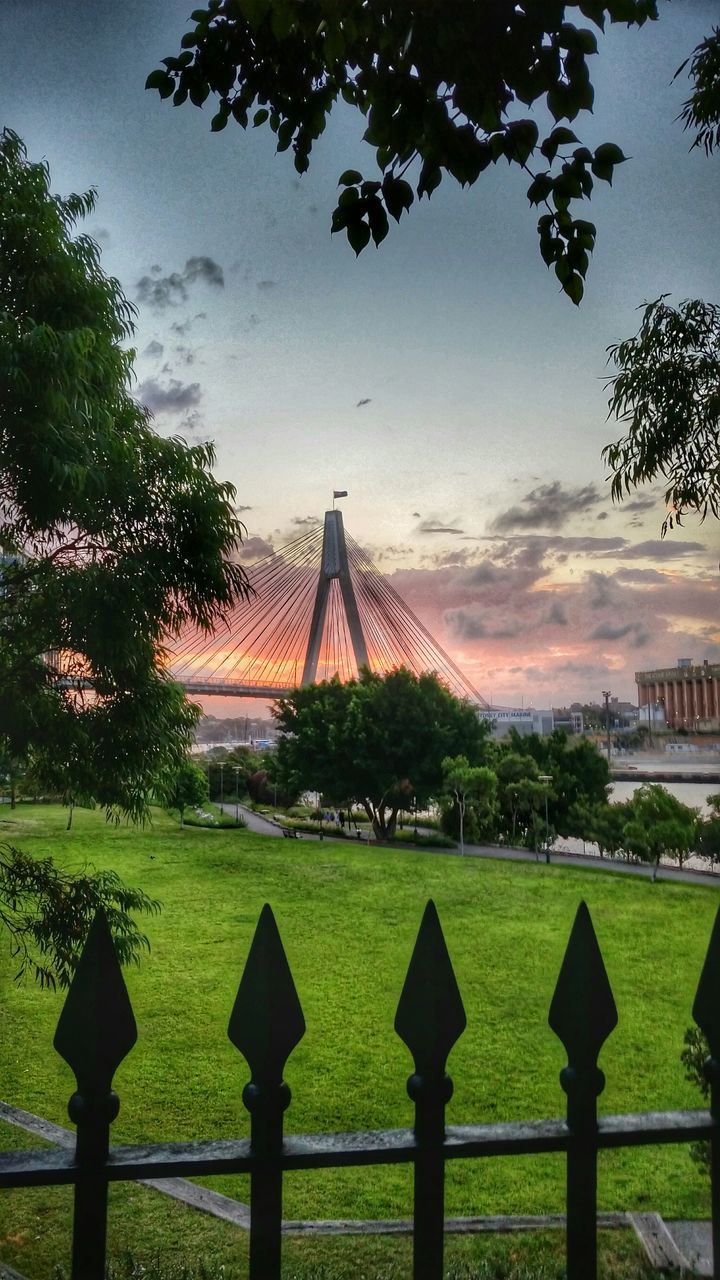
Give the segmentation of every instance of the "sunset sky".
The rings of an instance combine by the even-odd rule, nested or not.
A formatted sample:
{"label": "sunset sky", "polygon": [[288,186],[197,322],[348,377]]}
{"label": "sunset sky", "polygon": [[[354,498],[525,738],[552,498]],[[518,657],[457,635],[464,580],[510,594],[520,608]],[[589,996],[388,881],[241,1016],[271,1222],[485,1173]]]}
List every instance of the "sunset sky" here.
{"label": "sunset sky", "polygon": [[[346,526],[486,699],[507,704],[600,700],[602,689],[634,699],[634,670],[674,664],[679,656],[720,661],[717,524],[693,522],[661,541],[662,502],[647,490],[614,509],[599,450],[621,432],[606,420],[605,348],[638,328],[637,306],[662,293],[720,301],[720,162],[693,150],[675,119],[688,87],[674,70],[718,19],[717,0],[662,2],[661,21],[635,33],[613,27],[593,63],[596,114],[574,125],[584,143],[617,142],[632,160],[619,168],[612,191],[602,182],[585,215],[598,225],[598,243],[580,310],[563,297],[541,260],[524,177],[499,166],[464,193],[451,179],[360,259],[329,228],[339,172],[352,165],[372,175],[373,153],[360,142],[361,123],[345,108],[334,117],[301,180],[266,129],[209,134],[211,107],[174,109],[142,86],[161,57],[176,53],[192,6],[190,1],[2,0],[0,10],[0,122],[22,135],[32,159],[46,158],[59,193],[96,186],[100,199],[88,227],[103,249],[103,263],[138,307],[137,395],[154,411],[159,431],[217,441],[219,477],[234,482],[247,528],[247,561],[291,540],[329,507],[334,487],[350,491],[343,505]],[[207,702],[215,713],[234,714],[237,705]]]}

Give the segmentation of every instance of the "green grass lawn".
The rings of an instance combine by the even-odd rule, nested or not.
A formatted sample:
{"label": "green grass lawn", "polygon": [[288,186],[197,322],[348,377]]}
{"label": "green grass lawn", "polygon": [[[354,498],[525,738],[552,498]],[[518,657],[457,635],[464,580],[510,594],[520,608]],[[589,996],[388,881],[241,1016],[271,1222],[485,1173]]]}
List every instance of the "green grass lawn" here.
{"label": "green grass lawn", "polygon": [[[260,908],[268,900],[274,908],[305,1014],[308,1031],[285,1071],[294,1096],[285,1120],[288,1132],[402,1126],[413,1120],[405,1085],[412,1061],[393,1031],[394,1013],[426,898],[437,904],[468,1016],[468,1029],[449,1058],[456,1091],[447,1112],[450,1124],[563,1115],[564,1098],[558,1082],[564,1051],[547,1026],[547,1012],[577,904],[583,897],[591,909],[621,1018],[600,1060],[609,1082],[599,1104],[604,1112],[698,1106],[698,1096],[684,1080],[679,1055],[718,899],[717,889],[633,880],[620,874],[459,858],[409,850],[361,849],[347,843],[293,842],[255,836],[245,830],[183,830],[159,812],[147,829],[108,826],[100,813],[76,810],[71,833],[60,808],[24,806],[15,813],[0,808],[0,838],[69,866],[110,866],[165,905],[161,915],[146,922],[153,953],[126,976],[139,1028],[138,1044],[115,1077],[122,1109],[112,1131],[116,1142],[248,1135],[249,1127],[241,1096],[248,1068],[225,1036],[228,1018]],[[0,955],[0,1098],[64,1125],[73,1078],[50,1043],[64,996],[12,984],[13,967],[7,951]],[[600,1208],[656,1210],[669,1217],[698,1217],[708,1213],[708,1189],[682,1147],[603,1153],[600,1163]],[[112,1245],[193,1257],[205,1253],[225,1261],[246,1251],[235,1230],[138,1187],[113,1189]],[[560,1157],[450,1163],[446,1206],[449,1214],[558,1212],[563,1210],[564,1164]],[[288,1218],[409,1216],[412,1174],[397,1168],[292,1174],[286,1179],[285,1214]],[[48,1274],[66,1249],[68,1191],[11,1192],[0,1203],[0,1257],[33,1278]],[[407,1244],[401,1241],[333,1242],[321,1246],[335,1258],[327,1275],[407,1276]],[[316,1244],[288,1241],[288,1258],[314,1265]],[[216,1189],[245,1200],[243,1179],[212,1179]],[[491,1245],[475,1241],[451,1245],[459,1261]],[[5,1129],[6,1145],[27,1140]],[[535,1246],[519,1244],[519,1263]]]}

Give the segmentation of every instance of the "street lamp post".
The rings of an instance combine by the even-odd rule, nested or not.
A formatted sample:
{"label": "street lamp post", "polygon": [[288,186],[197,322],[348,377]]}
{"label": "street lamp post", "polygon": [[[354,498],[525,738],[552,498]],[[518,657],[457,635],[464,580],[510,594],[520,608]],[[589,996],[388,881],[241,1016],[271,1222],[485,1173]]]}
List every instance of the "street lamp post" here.
{"label": "street lamp post", "polygon": [[538,775],[538,780],[545,785],[545,817],[546,821],[545,840],[545,853],[546,863],[550,864],[549,833],[548,802],[548,789],[549,785],[552,781],[552,775]]}
{"label": "street lamp post", "polygon": [[236,825],[240,824],[239,823],[239,778],[240,766],[236,764],[233,768],[235,776],[235,793]]}
{"label": "street lamp post", "polygon": [[611,691],[602,691],[602,695],[605,701],[606,720],[607,754],[608,763],[610,766],[611,758],[610,718],[609,700],[611,695]]}
{"label": "street lamp post", "polygon": [[224,813],[224,808],[223,804],[224,798],[224,785],[223,778],[224,762],[219,762],[220,780],[220,812],[222,816]]}

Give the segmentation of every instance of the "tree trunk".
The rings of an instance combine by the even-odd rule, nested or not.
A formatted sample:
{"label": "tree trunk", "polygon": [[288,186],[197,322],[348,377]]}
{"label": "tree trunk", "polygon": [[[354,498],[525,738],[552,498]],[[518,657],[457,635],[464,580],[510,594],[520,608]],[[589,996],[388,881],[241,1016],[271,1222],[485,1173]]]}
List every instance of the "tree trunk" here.
{"label": "tree trunk", "polygon": [[398,809],[394,807],[391,811],[389,820],[386,825],[386,838],[390,840],[394,839],[396,830]]}
{"label": "tree trunk", "polygon": [[465,805],[458,800],[460,819],[460,834],[461,856],[464,856],[464,821]]}
{"label": "tree trunk", "polygon": [[655,859],[653,867],[652,882],[655,883],[657,879],[657,875],[660,861],[660,854],[658,854]]}
{"label": "tree trunk", "polygon": [[66,827],[66,831],[69,831],[71,829],[73,814],[74,807],[74,803],[72,800],[70,803],[68,820]]}

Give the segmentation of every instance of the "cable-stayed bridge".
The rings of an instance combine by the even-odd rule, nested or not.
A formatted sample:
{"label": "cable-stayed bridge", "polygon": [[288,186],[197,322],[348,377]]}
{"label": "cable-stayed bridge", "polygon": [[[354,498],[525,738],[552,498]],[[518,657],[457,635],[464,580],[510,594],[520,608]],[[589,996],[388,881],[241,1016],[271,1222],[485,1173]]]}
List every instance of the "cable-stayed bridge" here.
{"label": "cable-stayed bridge", "polygon": [[362,548],[345,531],[340,510],[326,511],[324,523],[247,569],[254,596],[238,605],[212,637],[200,632],[186,633],[177,641],[171,663],[171,673],[191,694],[275,698],[291,693],[296,687],[337,676],[343,681],[355,678],[362,666],[381,674],[403,665],[417,674],[434,671],[452,691],[486,709],[488,705],[401,598]]}

